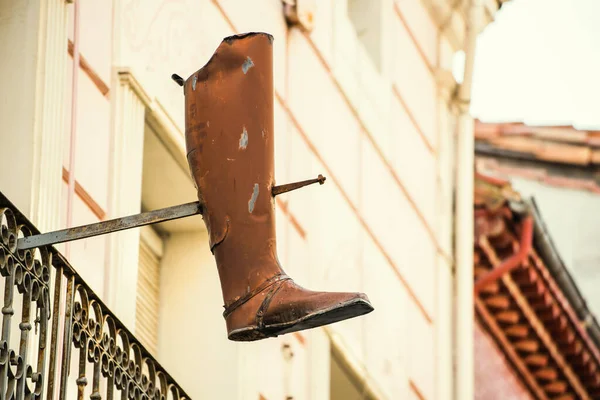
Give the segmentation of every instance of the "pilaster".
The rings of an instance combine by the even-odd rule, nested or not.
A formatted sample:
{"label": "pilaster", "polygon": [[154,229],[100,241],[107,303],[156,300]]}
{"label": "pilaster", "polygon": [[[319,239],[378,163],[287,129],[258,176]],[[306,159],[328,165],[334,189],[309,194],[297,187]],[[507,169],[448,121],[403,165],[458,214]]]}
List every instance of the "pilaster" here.
{"label": "pilaster", "polygon": [[437,213],[438,217],[436,229],[442,253],[438,253],[436,263],[436,280],[435,347],[436,363],[435,367],[436,399],[440,400],[451,399],[453,391],[453,344],[452,340],[453,334],[453,249],[452,245],[453,235],[453,195],[454,181],[453,177],[454,147],[454,123],[450,108],[451,96],[456,84],[450,71],[438,70],[436,74],[438,85],[438,147],[437,174],[438,178],[437,193]]}
{"label": "pilaster", "polygon": [[42,232],[58,229],[60,225],[60,214],[62,187],[62,166],[66,121],[66,102],[68,54],[67,49],[67,2],[63,0],[47,0],[41,2],[39,41],[39,52],[40,60],[38,65],[33,146],[33,161],[31,203],[30,219]]}
{"label": "pilaster", "polygon": [[0,57],[4,60],[0,64],[0,84],[4,97],[0,105],[0,118],[2,125],[0,132],[0,141],[4,150],[0,162],[0,167],[6,172],[0,179],[0,189],[18,207],[26,213],[28,218],[42,231],[57,228],[60,222],[60,209],[62,174],[62,149],[65,120],[65,102],[67,71],[67,5],[65,0],[44,0],[33,2],[0,2]]}
{"label": "pilaster", "polygon": [[[132,73],[125,69],[118,69],[114,72],[112,96],[112,108],[111,149],[108,208],[108,218],[116,218],[141,212],[141,199],[142,169],[145,117],[146,109],[150,102],[149,98]],[[137,281],[140,233],[139,228],[110,234],[107,239],[107,254],[106,281],[104,297],[119,318],[132,330],[135,325],[136,287]]]}

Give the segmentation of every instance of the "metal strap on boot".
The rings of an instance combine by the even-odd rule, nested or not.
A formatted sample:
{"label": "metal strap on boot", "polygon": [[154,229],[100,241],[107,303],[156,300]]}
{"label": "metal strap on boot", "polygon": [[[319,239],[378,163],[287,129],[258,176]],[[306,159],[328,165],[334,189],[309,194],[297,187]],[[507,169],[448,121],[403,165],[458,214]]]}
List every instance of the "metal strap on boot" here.
{"label": "metal strap on boot", "polygon": [[285,274],[280,274],[272,277],[268,279],[249,293],[237,300],[232,303],[228,306],[225,306],[225,310],[223,313],[223,317],[226,318],[234,311],[239,307],[244,304],[256,295],[274,284],[281,281],[290,280],[291,278]]}
{"label": "metal strap on boot", "polygon": [[277,292],[281,289],[283,285],[279,284],[277,287],[273,287],[266,296],[258,310],[256,316],[256,324],[259,330],[264,329],[264,315],[267,311],[271,301]]}

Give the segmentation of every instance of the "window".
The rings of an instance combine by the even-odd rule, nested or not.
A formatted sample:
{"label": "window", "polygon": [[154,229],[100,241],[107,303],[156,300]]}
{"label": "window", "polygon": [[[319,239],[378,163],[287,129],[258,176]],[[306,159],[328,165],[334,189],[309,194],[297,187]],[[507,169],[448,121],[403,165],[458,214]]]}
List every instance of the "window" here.
{"label": "window", "polygon": [[[167,361],[170,356],[169,352],[159,353],[162,347],[158,339],[164,338],[165,345],[172,346],[172,333],[169,326],[173,318],[174,308],[183,309],[182,304],[186,300],[173,298],[173,287],[170,283],[178,266],[186,265],[180,260],[188,253],[183,251],[177,259],[169,258],[172,235],[184,232],[186,237],[204,226],[200,215],[143,227],[140,232],[139,256],[136,295],[136,309],[135,334],[146,348],[157,357]],[[146,123],[144,130],[141,211],[155,210],[196,200],[196,193],[187,168],[184,152],[177,160],[166,146],[165,141],[150,124]],[[169,274],[160,273],[165,265],[168,265]],[[169,311],[164,314],[160,312],[164,308]],[[176,239],[175,243],[181,243],[181,239]]]}

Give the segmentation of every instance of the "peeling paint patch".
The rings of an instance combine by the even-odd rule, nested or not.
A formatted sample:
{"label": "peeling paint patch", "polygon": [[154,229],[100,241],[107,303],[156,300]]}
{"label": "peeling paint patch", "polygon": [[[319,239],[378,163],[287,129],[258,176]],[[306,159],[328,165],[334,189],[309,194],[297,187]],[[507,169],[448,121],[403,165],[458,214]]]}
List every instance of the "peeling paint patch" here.
{"label": "peeling paint patch", "polygon": [[252,213],[254,209],[255,205],[255,203],[259,194],[259,187],[258,183],[255,183],[254,185],[252,194],[250,199],[248,203],[248,207],[249,213]]}
{"label": "peeling paint patch", "polygon": [[246,74],[250,68],[254,67],[254,64],[250,57],[247,57],[242,66],[243,73]]}
{"label": "peeling paint patch", "polygon": [[262,138],[264,139],[266,137],[266,133],[264,129],[262,131]]}
{"label": "peeling paint patch", "polygon": [[246,129],[244,126],[239,142],[239,148],[242,149],[246,149],[246,148],[248,144],[248,134]]}
{"label": "peeling paint patch", "polygon": [[197,77],[198,76],[194,75],[192,81],[192,88],[195,92],[197,81]]}

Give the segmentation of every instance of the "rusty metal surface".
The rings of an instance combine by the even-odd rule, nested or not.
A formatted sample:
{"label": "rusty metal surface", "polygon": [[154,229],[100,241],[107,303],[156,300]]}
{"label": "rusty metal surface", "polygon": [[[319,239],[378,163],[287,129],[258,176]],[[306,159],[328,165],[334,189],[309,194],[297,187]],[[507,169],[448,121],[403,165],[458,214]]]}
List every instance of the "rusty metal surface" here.
{"label": "rusty metal surface", "polygon": [[229,340],[256,340],[326,324],[368,313],[373,310],[365,294],[314,292],[303,289],[287,278],[277,258],[275,228],[274,195],[316,182],[322,183],[324,178],[296,184],[275,186],[274,176],[273,53],[273,37],[265,33],[246,33],[225,38],[206,65],[182,82],[178,76],[173,79],[183,84],[185,99],[185,132],[189,166],[194,179],[208,232],[210,247],[215,257],[222,289]]}
{"label": "rusty metal surface", "polygon": [[[50,344],[50,357],[47,383],[48,381],[47,398],[49,400],[54,400],[55,389],[56,364],[58,344],[59,316],[59,312],[61,293],[62,279],[55,279],[54,286],[54,292],[52,314],[52,328]],[[63,267],[59,265],[56,269],[56,276],[63,276]]]}
{"label": "rusty metal surface", "polygon": [[317,178],[288,184],[276,186],[273,186],[272,191],[272,195],[275,196],[284,193],[299,189],[308,185],[318,183],[322,186],[324,184],[326,179],[323,175],[319,174]]}
{"label": "rusty metal surface", "polygon": [[[83,391],[93,399],[167,399],[179,400],[190,398],[185,392],[90,288],[61,254],[54,247],[44,246],[29,250],[17,249],[17,237],[40,233],[0,192],[0,273],[4,286],[0,348],[0,399],[49,399],[84,398]],[[79,359],[78,368],[73,368],[72,360]]]}
{"label": "rusty metal surface", "polygon": [[43,246],[50,245],[87,238],[119,231],[143,226],[196,215],[201,213],[201,209],[198,201],[179,205],[114,219],[72,228],[41,234],[23,237],[18,240],[17,244],[18,250],[25,250]]}

